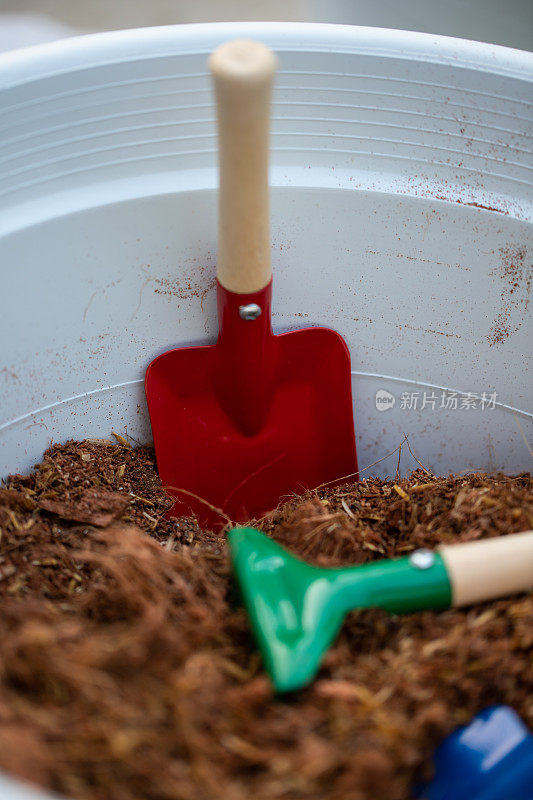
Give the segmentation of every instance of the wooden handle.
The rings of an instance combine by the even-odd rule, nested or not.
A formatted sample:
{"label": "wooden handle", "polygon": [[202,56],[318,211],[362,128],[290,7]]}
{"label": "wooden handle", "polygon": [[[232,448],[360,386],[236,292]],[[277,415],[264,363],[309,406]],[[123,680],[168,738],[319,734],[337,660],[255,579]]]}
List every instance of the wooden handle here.
{"label": "wooden handle", "polygon": [[219,151],[219,221],[217,271],[218,281],[228,290],[240,293],[251,293],[263,289],[271,280],[268,184],[268,161],[271,88],[278,61],[273,52],[258,42],[242,40],[225,43],[212,53],[208,62],[213,78],[217,104]]}
{"label": "wooden handle", "polygon": [[444,561],[451,584],[453,606],[462,606],[533,588],[533,530],[521,533],[452,546],[443,546],[439,551]]}

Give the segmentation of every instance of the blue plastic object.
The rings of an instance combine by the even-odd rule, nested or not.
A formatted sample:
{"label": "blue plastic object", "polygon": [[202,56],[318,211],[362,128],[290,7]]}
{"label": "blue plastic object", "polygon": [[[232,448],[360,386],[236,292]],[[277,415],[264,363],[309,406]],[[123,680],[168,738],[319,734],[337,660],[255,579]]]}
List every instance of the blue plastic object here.
{"label": "blue plastic object", "polygon": [[466,726],[459,728],[442,742],[435,752],[435,778],[416,795],[421,800],[533,800],[533,736],[513,709],[506,706],[493,706],[481,712]]}

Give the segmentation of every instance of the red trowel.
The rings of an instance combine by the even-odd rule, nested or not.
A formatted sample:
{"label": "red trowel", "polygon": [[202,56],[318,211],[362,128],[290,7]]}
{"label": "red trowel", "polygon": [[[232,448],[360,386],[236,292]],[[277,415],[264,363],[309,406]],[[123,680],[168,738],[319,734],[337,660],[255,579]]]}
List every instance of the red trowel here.
{"label": "red trowel", "polygon": [[[272,277],[270,259],[268,195],[268,144],[271,88],[277,59],[267,47],[253,41],[233,41],[220,46],[209,59],[217,99],[219,144],[219,231],[217,277],[219,336],[215,345],[174,349],[158,357],[148,366],[145,385],[160,477],[167,491],[176,499],[170,515],[196,514],[200,524],[221,528],[229,519],[242,523],[268,512],[289,496],[354,473],[357,469],[351,390],[350,355],[343,338],[333,330],[315,327],[274,336],[271,326]],[[306,264],[301,264],[301,284],[306,285]]]}

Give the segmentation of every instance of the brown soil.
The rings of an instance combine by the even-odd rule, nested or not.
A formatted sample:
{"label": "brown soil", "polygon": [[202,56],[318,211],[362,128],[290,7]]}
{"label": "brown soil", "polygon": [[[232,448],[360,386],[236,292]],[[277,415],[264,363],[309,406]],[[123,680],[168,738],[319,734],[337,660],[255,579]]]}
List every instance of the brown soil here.
{"label": "brown soil", "polygon": [[[407,800],[413,780],[429,774],[431,752],[445,735],[490,703],[510,703],[531,727],[533,723],[533,596],[523,595],[458,611],[426,612],[398,617],[373,609],[350,615],[315,684],[286,698],[275,698],[264,673],[244,613],[235,598],[224,537],[199,530],[193,519],[163,519],[170,502],[160,486],[151,448],[88,441],[51,447],[32,476],[13,476],[0,492],[0,768],[66,795],[94,800],[249,800],[378,800]],[[440,479],[418,470],[406,481],[369,480],[305,496],[277,510],[260,524],[280,542],[315,563],[334,566],[405,554],[415,547],[501,535],[533,527],[533,500],[529,475],[489,478],[480,474]]]}

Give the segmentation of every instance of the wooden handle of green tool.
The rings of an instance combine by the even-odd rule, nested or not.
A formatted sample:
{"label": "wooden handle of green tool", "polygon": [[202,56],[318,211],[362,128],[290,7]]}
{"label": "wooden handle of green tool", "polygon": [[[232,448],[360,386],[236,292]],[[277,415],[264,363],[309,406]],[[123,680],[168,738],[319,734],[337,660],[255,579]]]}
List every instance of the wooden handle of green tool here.
{"label": "wooden handle of green tool", "polygon": [[440,547],[439,551],[447,570],[451,585],[453,606],[462,606],[526,590],[533,589],[533,531],[526,532],[456,545]]}
{"label": "wooden handle of green tool", "polygon": [[225,43],[212,53],[208,63],[213,79],[217,104],[219,155],[219,217],[217,277],[224,288],[237,293],[251,293],[263,289],[271,279],[269,213],[268,168],[271,88],[277,65],[276,55],[264,45],[254,41],[239,40]]}

